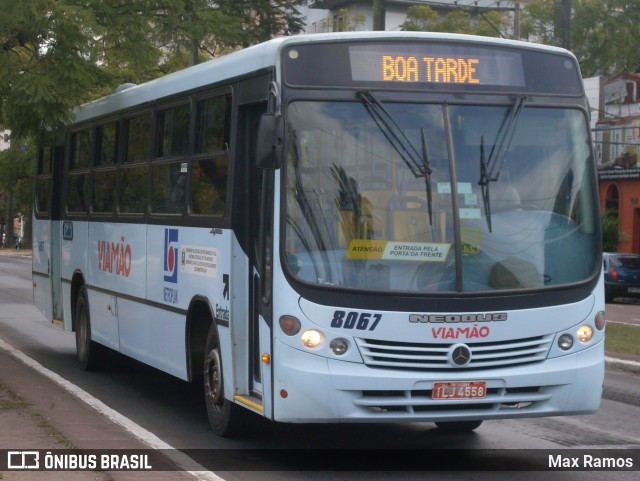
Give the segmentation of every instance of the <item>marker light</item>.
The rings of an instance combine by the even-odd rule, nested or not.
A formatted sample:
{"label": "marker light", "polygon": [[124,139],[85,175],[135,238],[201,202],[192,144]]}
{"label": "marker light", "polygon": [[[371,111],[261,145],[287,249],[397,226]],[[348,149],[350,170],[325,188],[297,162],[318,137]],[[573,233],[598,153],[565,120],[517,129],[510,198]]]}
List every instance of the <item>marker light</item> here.
{"label": "marker light", "polygon": [[289,336],[293,336],[297,334],[301,329],[301,325],[300,321],[296,317],[288,315],[280,316],[279,323],[281,328],[284,333]]}
{"label": "marker light", "polygon": [[342,338],[334,338],[330,344],[330,348],[334,354],[339,356],[345,354],[348,349],[348,343],[346,339]]}
{"label": "marker light", "polygon": [[316,330],[306,330],[301,336],[301,340],[304,345],[309,348],[315,348],[322,344],[324,339],[324,335],[320,331]]}
{"label": "marker light", "polygon": [[590,325],[584,325],[577,329],[576,335],[580,342],[585,343],[591,340],[593,336],[593,329]]}
{"label": "marker light", "polygon": [[603,311],[599,311],[596,315],[594,321],[595,325],[598,330],[603,330],[605,326],[606,323],[605,318],[605,312]]}
{"label": "marker light", "polygon": [[572,349],[571,348],[573,344],[573,339],[571,335],[567,334],[564,334],[559,337],[558,341],[558,345],[561,349],[566,351],[570,349]]}

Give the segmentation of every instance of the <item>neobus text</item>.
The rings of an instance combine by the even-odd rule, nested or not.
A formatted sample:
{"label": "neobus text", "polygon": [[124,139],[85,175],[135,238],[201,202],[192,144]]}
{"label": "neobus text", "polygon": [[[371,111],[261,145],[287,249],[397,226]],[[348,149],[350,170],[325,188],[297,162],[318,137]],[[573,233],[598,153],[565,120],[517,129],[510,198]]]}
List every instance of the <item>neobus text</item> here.
{"label": "neobus text", "polygon": [[481,322],[506,321],[508,317],[507,313],[488,313],[466,314],[411,314],[409,317],[409,322],[414,323],[470,323]]}

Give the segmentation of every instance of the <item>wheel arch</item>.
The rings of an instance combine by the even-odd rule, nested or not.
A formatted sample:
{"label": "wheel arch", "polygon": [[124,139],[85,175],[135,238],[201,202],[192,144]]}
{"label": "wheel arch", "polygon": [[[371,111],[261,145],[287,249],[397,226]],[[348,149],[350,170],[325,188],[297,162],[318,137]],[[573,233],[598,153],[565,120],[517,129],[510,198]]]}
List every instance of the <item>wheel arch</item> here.
{"label": "wheel arch", "polygon": [[76,307],[78,293],[81,287],[86,284],[83,273],[77,269],[72,276],[71,285],[71,308],[72,330],[74,333],[76,330],[76,320],[75,305]]}
{"label": "wheel arch", "polygon": [[203,296],[195,296],[191,301],[187,312],[186,329],[186,349],[188,366],[187,366],[189,381],[194,381],[202,378],[204,371],[204,363],[205,347],[208,333],[212,325],[216,325],[212,305],[209,299]]}

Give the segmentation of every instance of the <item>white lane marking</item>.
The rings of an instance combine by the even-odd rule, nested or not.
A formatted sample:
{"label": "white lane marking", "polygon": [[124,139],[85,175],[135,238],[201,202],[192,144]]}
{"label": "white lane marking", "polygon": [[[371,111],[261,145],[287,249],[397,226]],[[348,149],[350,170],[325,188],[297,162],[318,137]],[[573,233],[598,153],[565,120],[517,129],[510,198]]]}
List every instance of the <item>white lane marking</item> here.
{"label": "white lane marking", "polygon": [[[108,406],[79,387],[39,363],[11,345],[0,339],[0,348],[6,351],[11,355],[26,365],[32,368],[52,381],[105,416],[113,422],[121,426],[139,440],[153,449],[166,450],[165,455],[171,459],[186,472],[201,481],[225,481],[225,480],[201,466],[189,457],[171,446],[152,433]],[[195,467],[196,469],[187,469],[183,466]]]}

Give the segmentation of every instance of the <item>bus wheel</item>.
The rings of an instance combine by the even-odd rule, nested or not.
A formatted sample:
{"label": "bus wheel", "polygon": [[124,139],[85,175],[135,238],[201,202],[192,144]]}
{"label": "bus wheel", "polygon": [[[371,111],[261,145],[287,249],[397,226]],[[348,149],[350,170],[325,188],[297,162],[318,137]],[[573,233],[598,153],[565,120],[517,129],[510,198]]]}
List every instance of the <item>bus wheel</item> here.
{"label": "bus wheel", "polygon": [[91,329],[87,293],[84,284],[78,291],[75,308],[75,336],[77,357],[82,369],[88,371],[96,369],[101,364],[103,353],[101,348],[103,347],[91,340]]}
{"label": "bus wheel", "polygon": [[438,428],[442,431],[450,432],[454,433],[470,432],[476,429],[481,425],[483,421],[479,420],[473,421],[459,421],[437,422],[435,423]]}
{"label": "bus wheel", "polygon": [[205,348],[204,369],[204,389],[207,412],[210,425],[213,431],[217,434],[224,437],[231,437],[240,434],[240,426],[241,422],[239,419],[243,413],[238,406],[229,400],[225,399],[224,392],[224,383],[220,347],[216,326],[212,325],[209,331]]}

